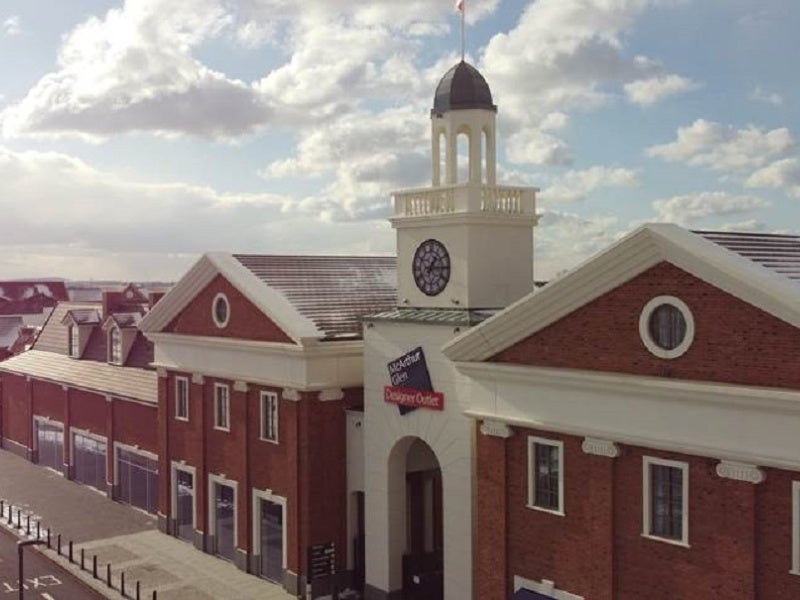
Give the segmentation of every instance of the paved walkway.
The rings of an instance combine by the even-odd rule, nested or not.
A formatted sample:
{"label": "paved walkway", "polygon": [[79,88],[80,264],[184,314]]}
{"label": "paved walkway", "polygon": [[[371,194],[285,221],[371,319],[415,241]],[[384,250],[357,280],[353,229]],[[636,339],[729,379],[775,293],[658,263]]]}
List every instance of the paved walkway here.
{"label": "paved walkway", "polygon": [[[280,587],[238,570],[231,564],[199,551],[190,545],[157,531],[155,518],[142,512],[111,500],[90,488],[67,480],[52,471],[24,460],[6,451],[0,450],[0,497],[6,502],[1,523],[8,529],[8,502],[13,504],[12,522],[15,529],[17,509],[22,508],[22,529],[19,534],[26,537],[27,515],[31,514],[31,536],[35,536],[35,522],[41,521],[42,537],[48,526],[53,533],[53,546],[57,532],[61,534],[65,555],[68,538],[74,541],[73,558],[79,563],[80,550],[84,549],[87,570],[82,571],[79,564],[70,564],[66,557],[59,557],[54,550],[43,550],[46,554],[108,598],[120,599],[120,572],[125,571],[126,593],[133,598],[136,582],[140,580],[142,600],[149,600],[156,589],[158,600],[287,600],[295,598]],[[99,575],[104,579],[107,563],[112,563],[112,590],[102,581],[94,580],[91,573],[91,557],[97,554]]]}

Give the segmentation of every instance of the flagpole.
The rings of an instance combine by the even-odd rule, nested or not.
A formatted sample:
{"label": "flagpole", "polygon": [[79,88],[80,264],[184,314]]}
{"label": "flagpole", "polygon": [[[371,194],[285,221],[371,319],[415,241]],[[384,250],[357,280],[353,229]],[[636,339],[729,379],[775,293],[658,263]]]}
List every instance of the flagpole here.
{"label": "flagpole", "polygon": [[462,2],[461,15],[461,53],[462,63],[465,59],[465,22],[466,2]]}

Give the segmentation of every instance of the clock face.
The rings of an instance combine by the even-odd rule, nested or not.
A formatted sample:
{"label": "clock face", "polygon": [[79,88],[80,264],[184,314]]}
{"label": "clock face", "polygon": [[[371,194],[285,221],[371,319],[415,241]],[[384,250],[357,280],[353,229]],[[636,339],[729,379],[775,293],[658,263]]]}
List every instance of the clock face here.
{"label": "clock face", "polygon": [[434,239],[428,239],[420,244],[415,252],[412,266],[414,279],[417,286],[423,293],[429,296],[436,296],[444,290],[450,278],[451,266],[449,254],[442,243]]}

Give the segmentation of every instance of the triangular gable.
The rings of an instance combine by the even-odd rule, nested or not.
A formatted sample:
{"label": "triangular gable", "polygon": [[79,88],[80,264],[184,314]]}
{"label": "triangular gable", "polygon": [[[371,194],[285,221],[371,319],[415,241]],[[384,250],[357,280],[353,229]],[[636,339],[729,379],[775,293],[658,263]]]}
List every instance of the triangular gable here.
{"label": "triangular gable", "polygon": [[[199,311],[203,311],[211,320],[211,304],[198,299],[199,295],[209,290],[209,286],[219,277],[246,302],[245,306],[253,307],[260,313],[263,326],[269,323],[289,341],[299,343],[309,339],[318,339],[323,336],[314,323],[299,313],[287,298],[261,281],[245,268],[231,254],[209,253],[202,256],[197,262],[155,306],[142,320],[139,329],[145,333],[156,333],[182,327],[175,321],[197,301]],[[253,339],[252,332],[242,338]],[[221,330],[216,328],[214,335],[220,335]],[[231,320],[236,315],[232,311]]]}
{"label": "triangular gable", "polygon": [[495,316],[451,341],[442,350],[453,361],[484,361],[532,335],[661,262],[668,262],[703,281],[796,327],[800,327],[800,285],[712,242],[675,225],[667,224],[649,224],[641,227],[570,272],[513,304]]}
{"label": "triangular gable", "polygon": [[[249,300],[220,273],[161,331],[168,333],[175,333],[183,335],[211,337],[222,337],[279,343],[295,343],[292,339],[271,319]],[[225,327],[221,328],[215,324],[212,315],[214,302],[219,294],[224,294],[229,304],[229,319]]]}
{"label": "triangular gable", "polygon": [[129,283],[121,290],[121,296],[124,300],[125,303],[148,304],[148,299],[135,284]]}

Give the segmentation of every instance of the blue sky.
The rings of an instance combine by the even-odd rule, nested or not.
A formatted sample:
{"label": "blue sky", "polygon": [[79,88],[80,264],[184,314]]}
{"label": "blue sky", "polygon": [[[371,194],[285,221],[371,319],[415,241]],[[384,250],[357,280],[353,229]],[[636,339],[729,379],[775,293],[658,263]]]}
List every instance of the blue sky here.
{"label": "blue sky", "polygon": [[[177,279],[205,249],[271,253],[393,253],[395,236],[387,223],[390,191],[429,183],[428,112],[437,80],[459,57],[459,19],[450,0],[154,0],[45,2],[41,0],[4,0],[0,10],[0,278],[48,276],[107,279]],[[793,73],[800,57],[792,26],[800,22],[800,2],[782,0],[467,0],[467,56],[487,78],[499,107],[501,182],[539,186],[541,222],[535,233],[537,279],[571,267],[645,221],[672,221],[688,227],[800,233],[800,154],[798,150],[800,85]]]}

